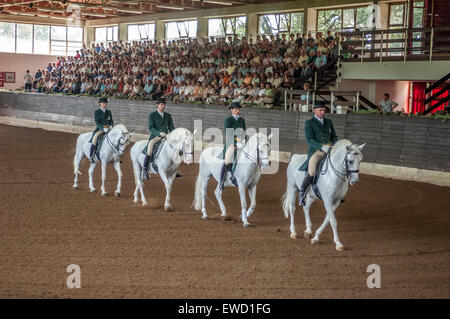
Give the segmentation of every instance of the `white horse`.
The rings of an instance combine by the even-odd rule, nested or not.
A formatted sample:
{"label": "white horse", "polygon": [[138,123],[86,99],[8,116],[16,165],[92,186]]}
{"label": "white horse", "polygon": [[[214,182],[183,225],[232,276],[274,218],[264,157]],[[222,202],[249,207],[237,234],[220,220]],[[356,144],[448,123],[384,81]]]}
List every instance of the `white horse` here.
{"label": "white horse", "polygon": [[[167,212],[172,210],[171,199],[171,194],[172,184],[176,176],[178,168],[182,161],[188,164],[193,163],[194,136],[190,131],[184,128],[178,128],[167,134],[159,154],[154,161],[158,168],[158,172],[166,187],[166,198],[164,208]],[[132,161],[136,186],[134,194],[134,201],[136,204],[139,200],[139,190],[141,195],[142,206],[148,205],[143,191],[142,168],[145,156],[142,152],[149,140],[142,140],[135,143],[131,149],[130,154]],[[149,164],[149,173],[156,174]]]}
{"label": "white horse", "polygon": [[[241,217],[244,227],[250,226],[248,218],[254,211],[256,204],[256,189],[261,173],[261,168],[264,169],[270,165],[270,160],[271,142],[272,134],[268,137],[261,133],[255,133],[249,140],[242,149],[238,151],[236,168],[234,173],[238,186],[241,203]],[[223,164],[223,159],[218,158],[223,150],[221,147],[212,147],[204,150],[201,154],[199,168],[199,172],[195,186],[195,195],[193,205],[195,210],[202,210],[202,219],[207,219],[206,204],[207,188],[210,176],[213,176],[219,183],[221,168]],[[218,184],[214,192],[221,209],[221,216],[226,217],[226,208],[222,199],[222,192]],[[231,186],[235,187],[226,173],[224,187]],[[248,190],[251,201],[250,207],[247,211],[246,188]]]}
{"label": "white horse", "polygon": [[[312,204],[318,198],[310,186],[306,196],[306,204],[303,208],[305,217],[306,227],[304,234],[305,238],[311,240],[311,244],[318,243],[320,235],[329,222],[333,230],[334,240],[337,250],[345,250],[339,239],[337,229],[337,223],[334,212],[337,208],[348,191],[348,184],[353,185],[359,181],[359,166],[363,156],[361,152],[366,143],[359,146],[352,144],[349,140],[343,139],[337,142],[327,156],[317,183],[320,194],[323,200],[326,211],[326,217],[312,239],[312,225],[310,220],[309,211]],[[285,217],[288,218],[289,213],[291,223],[290,228],[291,238],[297,238],[294,221],[294,217],[297,193],[300,188],[305,173],[297,169],[307,160],[307,155],[294,154],[292,157],[287,169],[287,186],[286,191],[282,198],[282,205]]]}
{"label": "white horse", "polygon": [[[101,185],[102,197],[107,194],[105,189],[106,169],[108,163],[112,162],[118,176],[118,180],[117,187],[114,194],[120,196],[122,176],[122,172],[120,166],[120,158],[123,154],[131,141],[131,137],[135,134],[129,132],[125,125],[121,124],[117,124],[112,130],[107,133],[101,146],[98,152],[100,157],[102,168],[102,187]],[[73,161],[75,178],[73,188],[78,190],[78,175],[82,173],[79,170],[79,166],[82,160],[86,156],[89,160],[90,148],[91,144],[88,140],[92,137],[92,132],[88,132],[80,135],[77,140],[76,151]],[[89,187],[91,192],[95,192],[96,190],[93,183],[93,173],[98,161],[97,156],[95,156],[95,163],[91,163],[89,169]]]}

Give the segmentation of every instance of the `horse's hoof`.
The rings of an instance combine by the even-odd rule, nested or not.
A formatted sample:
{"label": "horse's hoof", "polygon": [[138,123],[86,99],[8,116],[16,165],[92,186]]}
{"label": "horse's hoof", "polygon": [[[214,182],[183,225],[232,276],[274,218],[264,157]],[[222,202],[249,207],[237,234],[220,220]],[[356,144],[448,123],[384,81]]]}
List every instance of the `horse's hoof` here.
{"label": "horse's hoof", "polygon": [[91,191],[92,193],[97,191],[95,190],[97,189],[92,188],[94,189],[90,189],[90,193]]}
{"label": "horse's hoof", "polygon": [[291,233],[290,238],[295,239],[299,238],[298,237],[298,235],[296,234],[292,234]]}
{"label": "horse's hoof", "polygon": [[147,206],[147,202],[143,202],[142,204],[142,208],[143,207]]}
{"label": "horse's hoof", "polygon": [[138,199],[134,199],[133,201],[134,203],[138,203],[140,201]]}
{"label": "horse's hoof", "polygon": [[74,191],[75,190],[78,190],[78,186],[73,186]]}
{"label": "horse's hoof", "polygon": [[309,239],[308,240],[312,238],[312,233],[305,231],[304,234],[305,239]]}
{"label": "horse's hoof", "polygon": [[203,221],[204,220],[207,220],[208,218],[208,216],[202,216]]}
{"label": "horse's hoof", "polygon": [[320,241],[313,239],[315,238],[311,239],[311,244],[314,245],[318,243]]}
{"label": "horse's hoof", "polygon": [[345,249],[344,245],[336,245],[336,250],[339,251],[344,251]]}
{"label": "horse's hoof", "polygon": [[108,194],[106,192],[101,192],[103,193],[100,195],[105,196]]}
{"label": "horse's hoof", "polygon": [[172,211],[173,210],[171,206],[166,206],[164,207],[165,211]]}
{"label": "horse's hoof", "polygon": [[116,192],[113,194],[117,197],[120,197],[120,192]]}
{"label": "horse's hoof", "polygon": [[252,225],[249,223],[245,223],[244,222],[243,227],[249,227]]}

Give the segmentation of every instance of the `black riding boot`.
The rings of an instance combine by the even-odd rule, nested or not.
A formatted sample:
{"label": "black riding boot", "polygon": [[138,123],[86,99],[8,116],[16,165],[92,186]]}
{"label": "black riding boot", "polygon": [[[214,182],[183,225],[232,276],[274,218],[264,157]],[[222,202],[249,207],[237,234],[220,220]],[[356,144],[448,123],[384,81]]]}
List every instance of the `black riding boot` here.
{"label": "black riding boot", "polygon": [[142,171],[142,179],[146,180],[147,178],[148,180],[148,168],[150,160],[150,156],[148,155],[146,155],[144,161]]}
{"label": "black riding boot", "polygon": [[95,151],[96,147],[96,145],[92,144],[91,144],[90,150],[90,154],[89,159],[91,164],[94,164],[95,163],[94,158]]}
{"label": "black riding boot", "polygon": [[313,177],[308,174],[307,172],[302,182],[302,184],[300,188],[299,201],[299,206],[304,206],[305,204],[306,191],[311,183],[313,179]]}
{"label": "black riding boot", "polygon": [[233,164],[228,164],[228,166],[227,170],[230,171],[231,175],[230,180],[237,188],[238,186],[237,181],[235,177],[233,171],[232,173],[232,168]]}
{"label": "black riding boot", "polygon": [[224,163],[222,166],[220,175],[219,188],[222,192],[224,190],[225,174],[226,176],[227,166],[229,166]]}

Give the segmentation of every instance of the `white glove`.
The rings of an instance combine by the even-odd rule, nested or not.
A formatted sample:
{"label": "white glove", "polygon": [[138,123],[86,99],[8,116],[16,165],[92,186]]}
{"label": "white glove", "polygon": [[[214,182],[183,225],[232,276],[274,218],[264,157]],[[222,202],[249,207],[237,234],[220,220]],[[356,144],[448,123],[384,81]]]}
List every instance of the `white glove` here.
{"label": "white glove", "polygon": [[109,128],[103,128],[103,130],[106,134],[107,132],[108,134]]}
{"label": "white glove", "polygon": [[328,153],[330,149],[330,146],[328,145],[323,145],[321,149],[323,152]]}
{"label": "white glove", "polygon": [[166,133],[162,132],[160,133],[160,137],[164,138],[166,135]]}

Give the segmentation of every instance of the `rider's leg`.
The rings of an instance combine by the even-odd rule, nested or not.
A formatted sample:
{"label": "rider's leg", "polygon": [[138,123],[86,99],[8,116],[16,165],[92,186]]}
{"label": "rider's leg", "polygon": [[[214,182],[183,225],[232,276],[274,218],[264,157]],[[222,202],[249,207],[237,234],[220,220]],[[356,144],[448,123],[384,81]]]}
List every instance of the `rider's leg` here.
{"label": "rider's leg", "polygon": [[306,192],[313,179],[317,165],[320,160],[325,154],[324,152],[317,150],[311,157],[308,164],[308,170],[302,182],[302,184],[300,188],[299,199],[299,205],[304,207],[305,203]]}
{"label": "rider's leg", "polygon": [[234,145],[230,145],[232,146],[229,146],[225,154],[224,162],[222,166],[221,171],[219,185],[221,191],[223,191],[224,187],[224,186],[226,171],[231,169],[231,167],[233,163],[234,149]]}
{"label": "rider's leg", "polygon": [[154,145],[160,140],[161,140],[161,137],[154,137],[153,139],[148,142],[147,151],[147,153],[144,160],[143,169],[143,179],[148,179],[148,171],[149,163],[153,161],[152,160],[151,157]]}
{"label": "rider's leg", "polygon": [[94,135],[92,139],[92,144],[90,150],[90,156],[89,156],[91,164],[92,163],[94,163],[94,156],[98,139],[101,134],[103,134],[103,131],[99,130]]}

